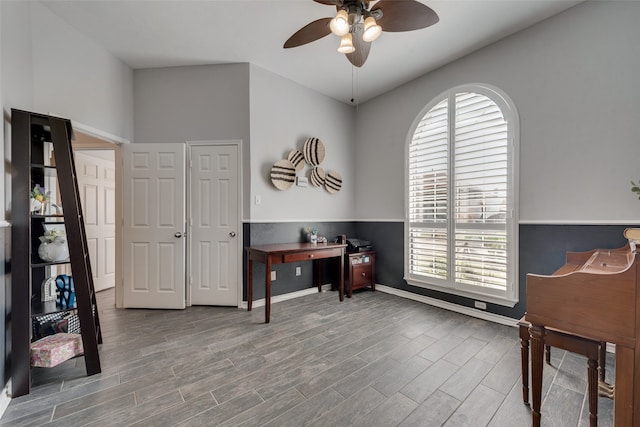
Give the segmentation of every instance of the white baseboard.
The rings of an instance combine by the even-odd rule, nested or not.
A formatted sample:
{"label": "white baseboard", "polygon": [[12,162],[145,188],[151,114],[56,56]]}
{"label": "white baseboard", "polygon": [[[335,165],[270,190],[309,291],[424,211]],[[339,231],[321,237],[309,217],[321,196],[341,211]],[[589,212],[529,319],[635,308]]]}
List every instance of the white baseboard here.
{"label": "white baseboard", "polygon": [[[318,293],[317,287],[314,287],[276,296],[271,296],[271,302],[272,304],[313,294]],[[252,308],[261,307],[265,306],[265,298],[253,301]],[[331,289],[331,284],[326,284],[322,286],[323,292],[327,291]],[[247,301],[243,301],[240,308],[247,309],[248,307]]]}
{"label": "white baseboard", "polygon": [[[463,306],[405,291],[383,285],[376,284],[376,290],[391,294],[416,301],[435,306],[452,311],[508,326],[516,327],[519,320]],[[607,352],[615,354],[615,344],[610,343],[606,343],[606,348]]]}
{"label": "white baseboard", "polygon": [[376,291],[380,291],[419,302],[434,306],[455,312],[508,326],[516,327],[518,320],[509,317],[503,316],[472,308],[463,306],[433,298],[398,289],[383,285],[376,284]]}
{"label": "white baseboard", "polygon": [[[455,304],[406,291],[390,287],[384,285],[376,284],[376,290],[390,294],[420,302],[452,311],[500,324],[516,327],[519,320]],[[317,287],[306,289],[285,294],[272,297],[271,302],[272,304],[304,296],[317,293]],[[261,299],[253,301],[252,308],[265,306],[265,300]],[[323,292],[331,289],[331,284],[326,284],[322,286]],[[241,308],[247,309],[247,302],[243,300]]]}
{"label": "white baseboard", "polygon": [[9,395],[10,386],[11,384],[11,380],[9,380],[0,394],[0,420],[4,414],[4,413],[9,405],[11,398]]}

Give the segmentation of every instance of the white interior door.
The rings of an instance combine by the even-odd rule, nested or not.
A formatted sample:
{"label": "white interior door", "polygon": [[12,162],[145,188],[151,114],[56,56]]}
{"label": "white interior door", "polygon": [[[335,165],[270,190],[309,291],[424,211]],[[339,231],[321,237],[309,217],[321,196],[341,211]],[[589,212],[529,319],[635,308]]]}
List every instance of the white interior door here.
{"label": "white interior door", "polygon": [[138,143],[124,145],[123,188],[123,210],[124,214],[123,235],[123,301],[124,307],[176,309],[185,309],[185,144],[142,144]]}
{"label": "white interior door", "polygon": [[95,290],[98,291],[113,287],[115,282],[115,166],[113,150],[102,150],[80,151],[74,151],[76,169],[82,207],[88,247]]}
{"label": "white interior door", "polygon": [[212,305],[235,306],[239,304],[238,293],[240,288],[239,279],[239,224],[239,184],[238,145],[191,145],[190,191],[190,209],[189,258],[190,262],[189,275],[191,298],[191,305]]}

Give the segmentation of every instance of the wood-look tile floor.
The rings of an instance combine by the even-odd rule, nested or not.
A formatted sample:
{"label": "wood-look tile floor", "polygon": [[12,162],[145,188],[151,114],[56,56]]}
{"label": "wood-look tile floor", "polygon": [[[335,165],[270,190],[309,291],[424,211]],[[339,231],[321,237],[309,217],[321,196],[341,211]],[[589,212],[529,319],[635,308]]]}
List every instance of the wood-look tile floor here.
{"label": "wood-look tile floor", "polygon": [[[264,307],[249,312],[232,308],[200,307],[171,311],[159,310],[115,309],[113,289],[98,293],[104,343],[100,350],[103,373],[86,378],[82,357],[50,369],[34,368],[32,394],[12,400],[0,424],[15,426],[293,426],[530,426],[530,410],[522,401],[518,329],[473,318],[379,292],[362,291],[340,304],[335,291],[310,295],[272,305],[272,323],[264,324]],[[588,426],[588,410],[586,400],[586,359],[554,348],[551,366],[544,366],[543,426]],[[612,401],[599,398],[599,426],[612,425]],[[607,378],[612,377],[612,366],[607,366]]]}

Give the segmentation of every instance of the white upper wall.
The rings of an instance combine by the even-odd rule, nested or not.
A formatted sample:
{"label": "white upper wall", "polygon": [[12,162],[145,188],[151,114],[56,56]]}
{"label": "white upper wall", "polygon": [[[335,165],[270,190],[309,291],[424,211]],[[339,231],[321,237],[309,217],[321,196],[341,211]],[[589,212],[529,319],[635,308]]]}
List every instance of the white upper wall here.
{"label": "white upper wall", "polygon": [[428,102],[448,88],[467,83],[486,83],[500,88],[514,101],[520,117],[520,222],[597,223],[639,223],[640,204],[630,191],[630,180],[640,180],[640,121],[636,119],[640,106],[640,87],[637,80],[640,67],[640,2],[590,2],[581,4],[528,29],[463,58],[360,106],[356,134],[356,215],[358,219],[404,220],[405,152],[411,125]]}
{"label": "white upper wall", "polygon": [[69,26],[59,17],[39,3],[32,3],[33,66],[34,78],[33,90],[34,96],[34,109],[39,112],[56,114],[126,140],[131,140],[133,136],[133,73],[131,69],[104,49]]}
{"label": "white upper wall", "polygon": [[[133,135],[133,71],[105,50],[73,29],[43,5],[33,1],[0,1],[1,18],[0,82],[2,107],[6,117],[10,116],[10,108],[15,108],[59,115],[68,118],[89,128],[122,139],[131,139]],[[2,164],[10,160],[10,122],[5,118],[3,129],[3,149],[0,155]],[[1,206],[8,207],[10,196],[10,177],[5,170],[0,177],[0,186],[4,188],[5,201],[0,200]]]}
{"label": "white upper wall", "polygon": [[[280,76],[256,66],[251,66],[251,161],[250,165],[251,173],[250,222],[353,220],[354,211],[355,189],[354,154],[353,150],[355,113],[352,107],[299,85]],[[295,149],[302,151],[304,142],[310,137],[319,138],[325,146],[326,156],[320,166],[325,172],[336,171],[343,177],[343,187],[338,193],[330,194],[323,188],[316,188],[309,183],[307,187],[294,186],[284,191],[278,190],[270,181],[270,170],[276,161],[287,158],[288,153]],[[307,165],[297,176],[308,177],[312,167]],[[260,197],[260,204],[256,204],[256,197]]]}
{"label": "white upper wall", "polygon": [[32,53],[32,36],[31,31],[32,23],[30,3],[26,2],[0,1],[0,8],[2,12],[0,30],[2,36],[0,53],[2,70],[2,102],[5,113],[10,116],[10,108],[33,109],[33,76]]}

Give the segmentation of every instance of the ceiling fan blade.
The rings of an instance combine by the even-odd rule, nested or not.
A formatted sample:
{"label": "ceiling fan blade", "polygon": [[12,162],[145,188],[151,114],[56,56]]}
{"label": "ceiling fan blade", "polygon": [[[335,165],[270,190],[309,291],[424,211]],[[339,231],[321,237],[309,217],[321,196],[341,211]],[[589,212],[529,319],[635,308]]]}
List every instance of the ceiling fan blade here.
{"label": "ceiling fan blade", "polygon": [[286,48],[291,48],[300,46],[312,42],[332,33],[329,27],[329,23],[332,18],[321,18],[306,25],[291,36],[285,43],[283,47]]}
{"label": "ceiling fan blade", "polygon": [[352,41],[355,48],[354,52],[349,54],[345,54],[348,60],[356,67],[360,67],[364,64],[368,57],[371,47],[372,43],[366,42],[362,39],[363,30],[361,26],[358,27],[352,36]]}
{"label": "ceiling fan blade", "polygon": [[312,0],[314,1],[321,4],[328,5],[337,5],[343,2],[340,0]]}
{"label": "ceiling fan blade", "polygon": [[390,32],[397,32],[410,31],[425,28],[438,22],[439,18],[435,11],[420,2],[413,0],[380,0],[372,9],[372,11],[381,10],[384,15],[376,22],[381,26],[383,31]]}

